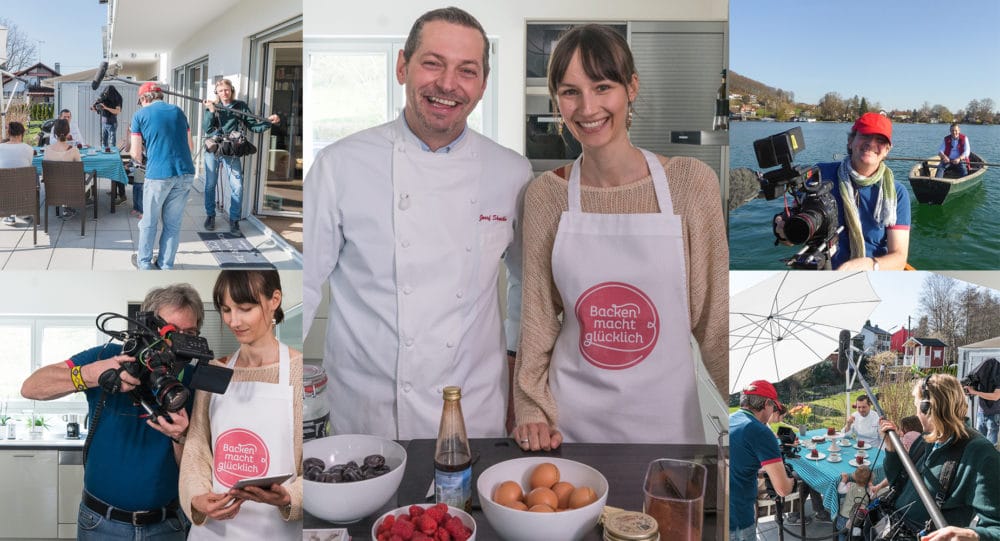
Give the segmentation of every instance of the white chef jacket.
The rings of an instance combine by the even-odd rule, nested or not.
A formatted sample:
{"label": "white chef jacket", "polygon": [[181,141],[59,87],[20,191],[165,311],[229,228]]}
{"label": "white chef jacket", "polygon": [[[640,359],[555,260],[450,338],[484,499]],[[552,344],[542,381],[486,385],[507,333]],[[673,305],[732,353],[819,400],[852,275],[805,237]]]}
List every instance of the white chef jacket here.
{"label": "white chef jacket", "polygon": [[[330,378],[331,426],[334,433],[366,433],[401,439],[436,437],[440,417],[443,386],[463,386],[462,406],[468,434],[472,437],[503,437],[507,390],[506,350],[518,342],[516,332],[504,339],[497,284],[500,258],[506,253],[510,291],[506,328],[511,332],[519,326],[520,239],[514,235],[523,188],[533,175],[527,159],[470,129],[444,154],[435,155],[442,172],[438,178],[411,178],[408,171],[394,170],[401,151],[423,160],[429,153],[420,149],[420,140],[405,128],[403,118],[346,137],[320,151],[305,180],[304,244],[308,246],[304,269],[304,329],[309,330],[321,300],[323,282],[329,281],[330,299],[323,363]],[[428,229],[446,232],[427,238],[419,232]],[[435,190],[461,175],[462,183]]]}
{"label": "white chef jacket", "polygon": [[857,436],[858,439],[864,440],[866,444],[869,444],[874,447],[878,447],[881,442],[881,438],[879,434],[878,429],[880,418],[879,414],[872,409],[865,418],[855,411],[851,414],[854,419],[851,429]]}

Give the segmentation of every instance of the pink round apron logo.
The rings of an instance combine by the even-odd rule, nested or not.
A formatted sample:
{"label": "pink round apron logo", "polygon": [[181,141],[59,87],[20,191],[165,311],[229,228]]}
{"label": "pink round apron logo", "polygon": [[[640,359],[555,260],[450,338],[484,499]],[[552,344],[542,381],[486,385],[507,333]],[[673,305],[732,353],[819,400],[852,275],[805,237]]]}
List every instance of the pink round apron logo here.
{"label": "pink round apron logo", "polygon": [[261,477],[266,475],[269,467],[269,452],[263,440],[257,434],[245,429],[231,429],[222,433],[216,440],[213,456],[215,475],[222,485],[226,487],[231,487],[238,481],[245,478]]}
{"label": "pink round apron logo", "polygon": [[591,287],[580,296],[575,307],[575,314],[580,326],[579,348],[585,359],[599,368],[617,370],[631,367],[639,363],[651,353],[658,339],[660,323],[657,310],[648,296],[636,287],[621,282],[606,282]]}

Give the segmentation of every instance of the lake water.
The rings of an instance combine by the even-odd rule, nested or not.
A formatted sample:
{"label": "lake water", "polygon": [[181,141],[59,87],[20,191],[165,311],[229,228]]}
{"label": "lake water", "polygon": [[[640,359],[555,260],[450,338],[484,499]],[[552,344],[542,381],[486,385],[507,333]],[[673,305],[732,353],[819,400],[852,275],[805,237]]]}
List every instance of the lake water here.
{"label": "lake water", "polygon": [[[980,185],[941,206],[918,204],[906,178],[914,162],[887,161],[895,176],[909,191],[911,205],[911,225],[908,262],[918,270],[957,269],[991,270],[1000,268],[1000,167],[990,167]],[[730,132],[731,167],[758,169],[753,150],[753,141],[797,126],[802,128],[806,148],[794,157],[797,165],[810,165],[818,162],[835,161],[834,154],[846,155],[846,140],[851,123],[733,122]],[[768,202],[762,198],[754,200],[730,212],[730,268],[742,270],[786,268],[780,260],[791,256],[799,247],[774,246],[771,222],[773,215],[781,211],[783,204],[781,197]],[[948,134],[949,124],[895,124],[893,132],[893,147],[888,157],[926,157],[935,154],[944,136]],[[962,133],[968,135],[972,150],[989,163],[1000,163],[1000,126],[962,125]]]}

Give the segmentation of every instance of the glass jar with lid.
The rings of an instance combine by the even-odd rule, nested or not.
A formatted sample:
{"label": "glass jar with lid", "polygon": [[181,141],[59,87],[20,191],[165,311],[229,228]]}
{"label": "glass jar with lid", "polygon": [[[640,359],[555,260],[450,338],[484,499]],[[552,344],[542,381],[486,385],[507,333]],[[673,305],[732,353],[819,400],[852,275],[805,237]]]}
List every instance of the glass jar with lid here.
{"label": "glass jar with lid", "polygon": [[328,381],[325,369],[321,366],[305,364],[303,368],[303,412],[302,416],[303,422],[303,441],[324,437],[329,435],[330,406],[325,393]]}
{"label": "glass jar with lid", "polygon": [[658,541],[660,537],[658,531],[658,524],[653,517],[642,512],[623,511],[610,514],[604,519],[604,541]]}

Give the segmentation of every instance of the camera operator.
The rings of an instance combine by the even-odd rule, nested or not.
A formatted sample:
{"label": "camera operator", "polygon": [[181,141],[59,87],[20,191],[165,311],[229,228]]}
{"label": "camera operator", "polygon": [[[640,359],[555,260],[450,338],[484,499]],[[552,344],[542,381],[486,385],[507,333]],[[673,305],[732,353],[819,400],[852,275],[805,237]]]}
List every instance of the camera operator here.
{"label": "camera operator", "polygon": [[1000,362],[994,357],[983,362],[974,373],[974,376],[962,381],[965,392],[970,396],[979,397],[980,415],[980,421],[977,428],[990,441],[996,446],[998,439],[998,429],[1000,429]]}
{"label": "camera operator", "polygon": [[[107,85],[101,93],[97,101],[90,108],[101,116],[101,146],[106,148],[117,147],[117,121],[123,102],[122,96],[113,85]],[[111,184],[113,200],[115,204],[121,203],[126,200],[124,184],[113,182]]]}
{"label": "camera operator", "polygon": [[731,414],[729,422],[730,436],[730,523],[729,527],[730,541],[748,541],[756,538],[754,530],[757,493],[757,476],[759,469],[763,469],[777,495],[786,496],[794,491],[795,483],[782,459],[782,454],[775,435],[765,423],[776,413],[784,409],[778,399],[776,390],[772,384],[763,380],[756,380],[743,389],[740,399],[740,409]]}
{"label": "camera operator", "polygon": [[[127,394],[141,382],[122,369],[122,364],[135,361],[133,357],[121,354],[122,345],[108,344],[78,353],[68,360],[42,367],[24,381],[21,392],[26,399],[52,400],[77,392],[85,392],[88,403],[90,418],[83,498],[78,517],[78,535],[80,540],[99,539],[145,539],[184,540],[190,523],[180,510],[178,500],[178,464],[183,448],[191,404],[170,415],[151,418]],[[203,305],[199,295],[189,284],[177,284],[151,290],[143,301],[142,310],[153,312],[184,334],[198,334],[204,317]],[[111,370],[118,371],[121,383],[118,393],[105,392],[99,383],[102,374]],[[179,378],[186,387],[190,383],[194,370],[190,365]]]}
{"label": "camera operator", "polygon": [[[936,374],[918,380],[912,388],[913,403],[924,432],[924,436],[913,441],[908,453],[921,477],[919,481],[928,487],[949,526],[931,533],[920,540],[1000,540],[1000,453],[981,435],[970,428],[965,419],[969,409],[960,383],[953,375]],[[908,509],[902,518],[912,532],[922,531],[929,516],[890,441],[885,439],[885,471],[895,497],[891,503],[898,510]],[[890,420],[883,419],[879,427],[881,434],[897,428]]]}

